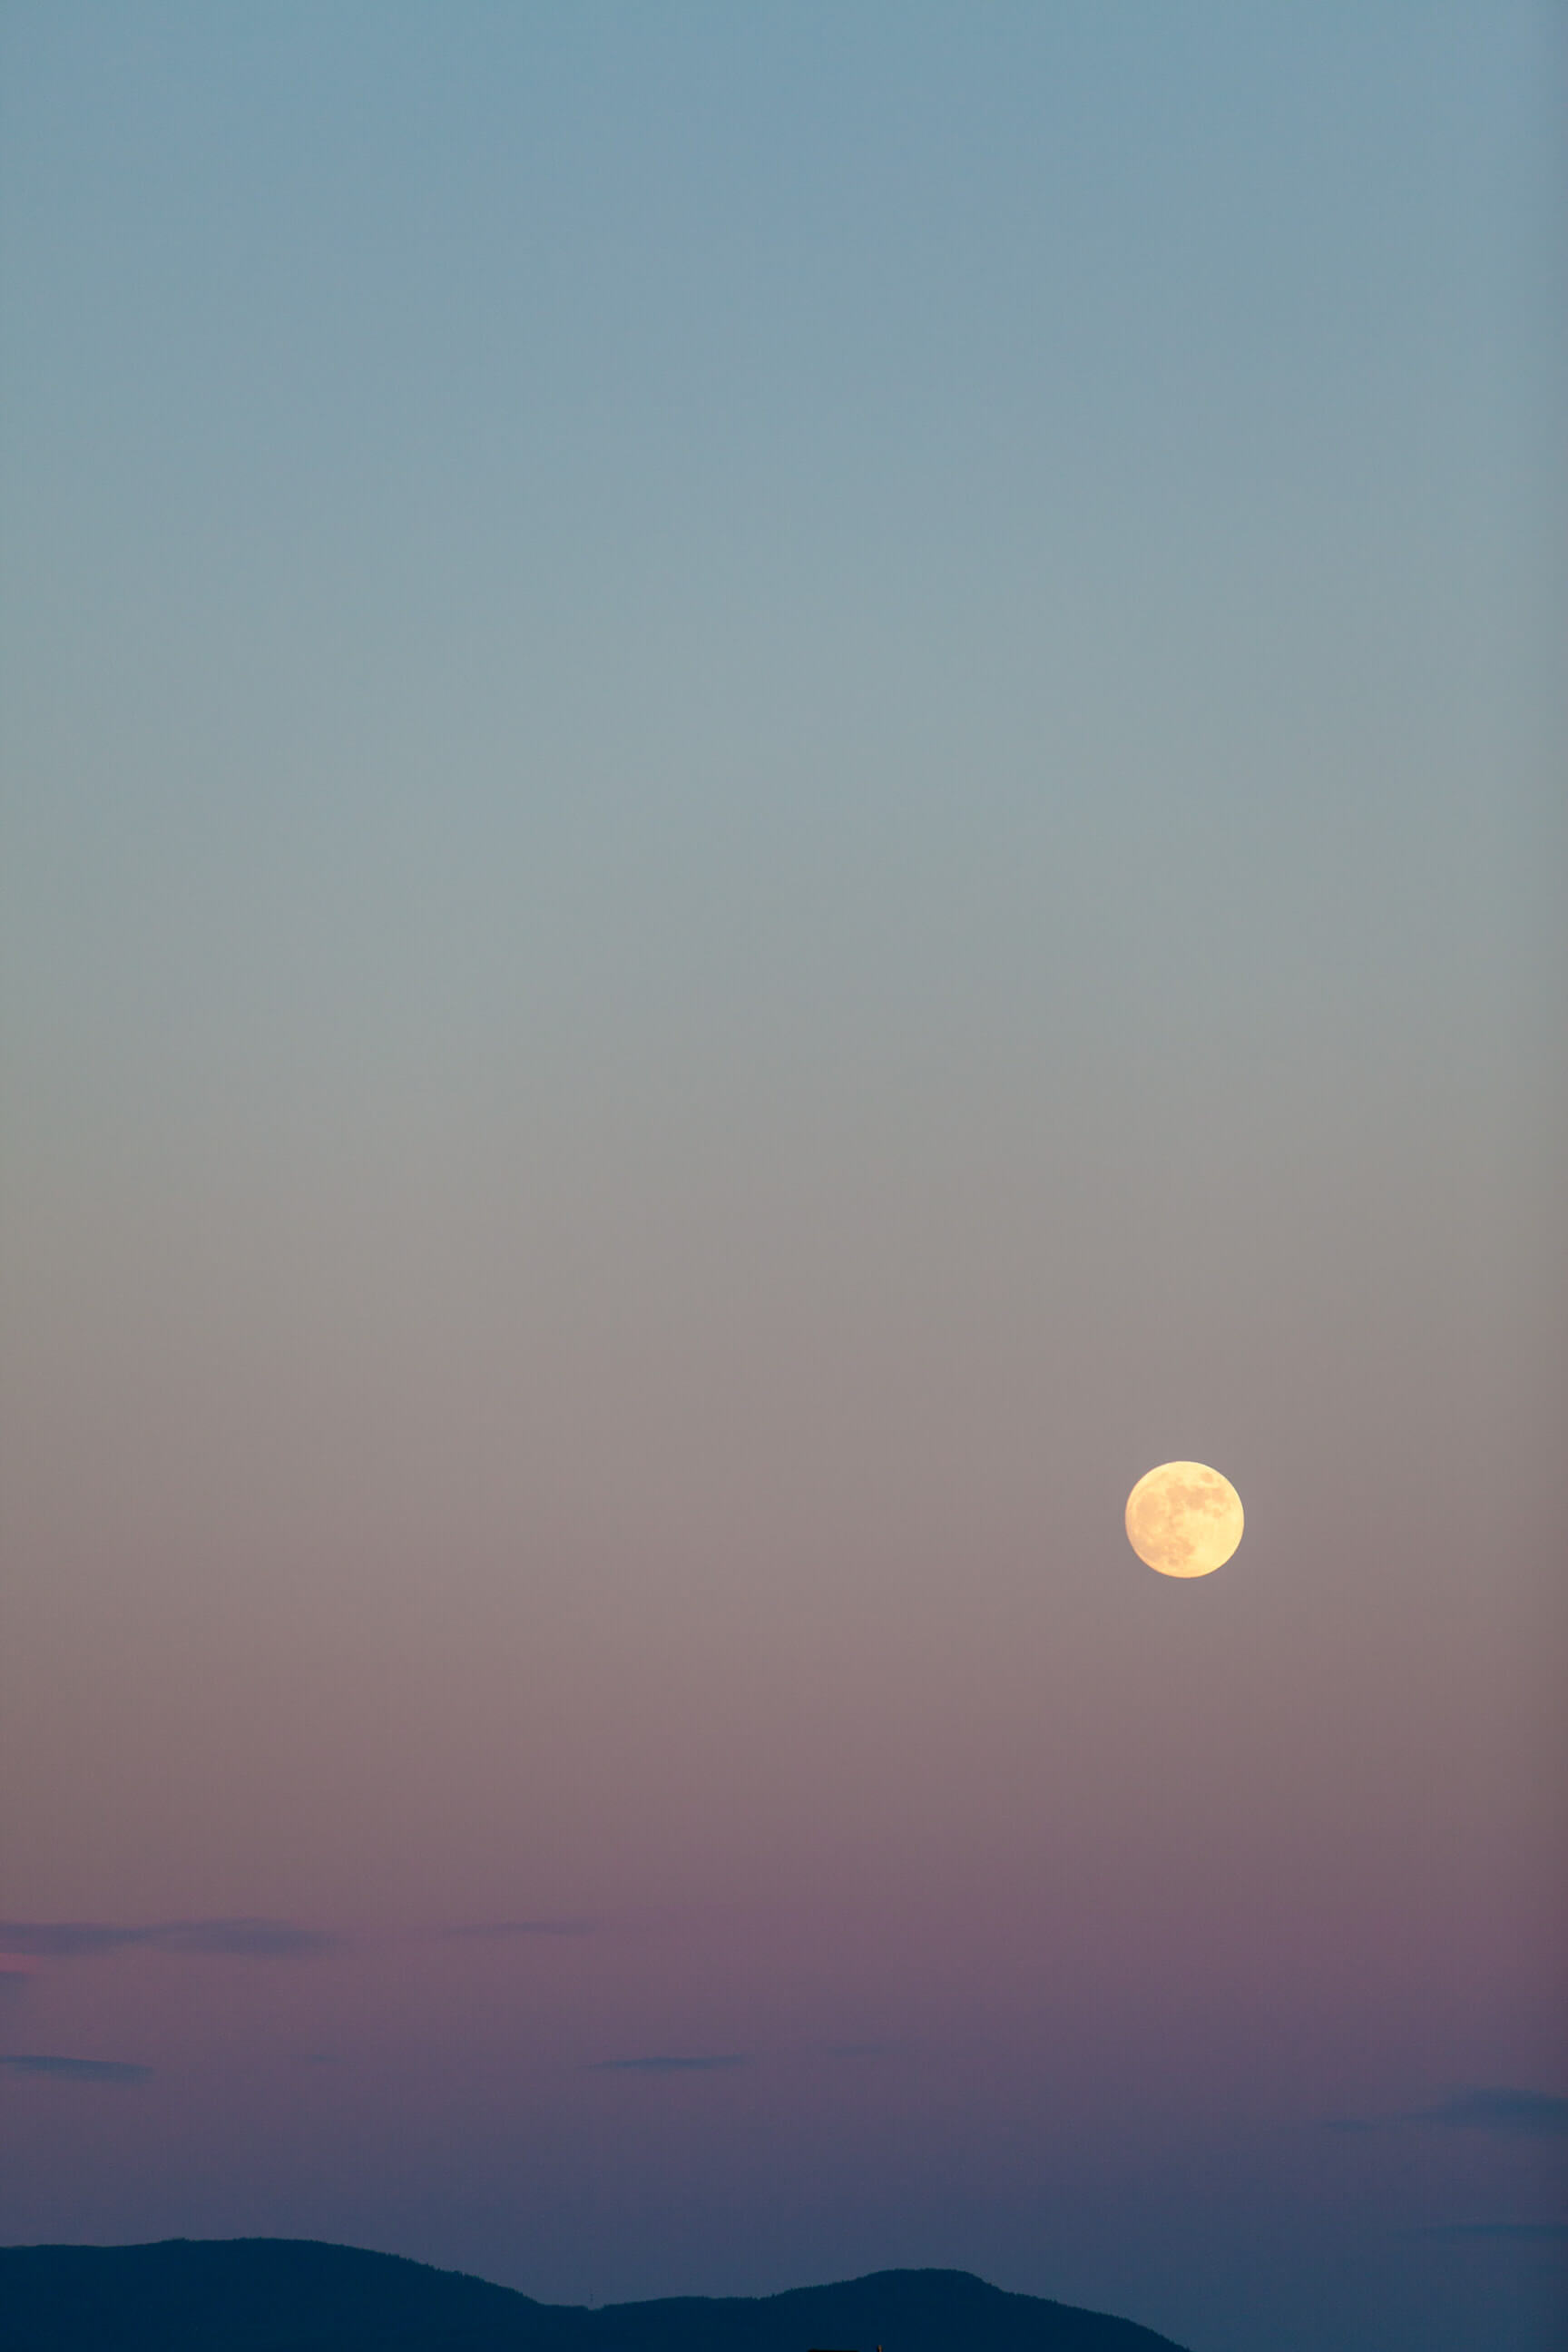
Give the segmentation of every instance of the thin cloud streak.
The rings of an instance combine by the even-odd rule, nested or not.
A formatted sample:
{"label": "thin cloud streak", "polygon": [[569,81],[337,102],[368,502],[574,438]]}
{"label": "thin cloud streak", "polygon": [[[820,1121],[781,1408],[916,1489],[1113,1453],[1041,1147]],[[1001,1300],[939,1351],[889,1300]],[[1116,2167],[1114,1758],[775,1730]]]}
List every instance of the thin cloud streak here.
{"label": "thin cloud streak", "polygon": [[153,2070],[146,2066],[129,2063],[69,2057],[61,2054],[0,2054],[0,2065],[20,2074],[51,2077],[68,2081],[131,2083],[147,2080]]}
{"label": "thin cloud streak", "polygon": [[1446,2129],[1476,2129],[1510,2135],[1555,2137],[1568,2133],[1568,2097],[1502,2086],[1488,2086],[1457,2094],[1430,2109],[1415,2111],[1406,2120],[1429,2126]]}
{"label": "thin cloud streak", "polygon": [[1568,2242],[1568,2222],[1456,2222],[1419,2227],[1406,2233],[1413,2236],[1447,2241],[1479,2240]]}
{"label": "thin cloud streak", "polygon": [[307,1958],[319,1956],[337,1947],[341,1939],[325,1931],[260,1918],[171,1923],[153,1938],[158,1948],[175,1952],[223,1957]]}
{"label": "thin cloud streak", "polygon": [[718,2071],[735,2068],[751,2063],[745,2053],[724,2053],[712,2055],[658,2055],[606,2060],[592,2063],[585,2071],[594,2072],[662,2074]]}
{"label": "thin cloud streak", "polygon": [[209,1957],[309,1958],[336,1948],[341,1939],[328,1932],[261,1917],[158,1922],[138,1927],[100,1922],[37,1922],[0,1921],[0,1945],[20,1957],[66,1958],[90,1957],[139,1948]]}
{"label": "thin cloud streak", "polygon": [[528,1919],[460,1925],[440,1931],[444,1940],[500,1940],[534,1937],[566,1938],[588,1936],[599,1932],[599,1923],[593,1919]]}
{"label": "thin cloud streak", "polygon": [[11,1950],[27,1957],[71,1958],[113,1950],[148,1940],[149,1931],[124,1928],[99,1923],[76,1922],[37,1923],[0,1921],[0,1937]]}
{"label": "thin cloud streak", "polygon": [[1514,2137],[1559,2137],[1568,2134],[1568,2097],[1508,2086],[1486,2086],[1458,2092],[1435,2105],[1369,2117],[1339,2117],[1329,2119],[1324,2127],[1342,2134],[1358,2134],[1401,2126],[1447,2130],[1477,2130]]}

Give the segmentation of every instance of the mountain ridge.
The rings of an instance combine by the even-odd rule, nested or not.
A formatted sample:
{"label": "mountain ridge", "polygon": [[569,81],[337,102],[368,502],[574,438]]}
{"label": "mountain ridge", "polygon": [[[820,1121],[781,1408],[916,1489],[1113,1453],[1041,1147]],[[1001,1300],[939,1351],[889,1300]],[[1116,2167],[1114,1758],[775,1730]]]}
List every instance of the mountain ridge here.
{"label": "mountain ridge", "polygon": [[825,2346],[844,2352],[1183,2352],[1172,2340],[1133,2322],[994,2287],[967,2272],[903,2269],[755,2298],[674,2297],[595,2307],[548,2305],[493,2283],[395,2256],[310,2240],[174,2240],[124,2247],[47,2246],[0,2248],[0,2312],[5,2352],[813,2352]]}

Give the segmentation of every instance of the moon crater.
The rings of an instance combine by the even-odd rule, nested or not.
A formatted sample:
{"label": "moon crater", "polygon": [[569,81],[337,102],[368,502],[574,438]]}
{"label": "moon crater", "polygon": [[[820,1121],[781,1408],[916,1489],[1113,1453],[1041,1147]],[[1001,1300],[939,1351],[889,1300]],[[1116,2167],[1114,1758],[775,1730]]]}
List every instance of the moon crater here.
{"label": "moon crater", "polygon": [[1126,1506],[1126,1530],[1133,1550],[1148,1567],[1169,1577],[1190,1578],[1209,1574],[1231,1559],[1242,1538],[1244,1516],[1239,1496],[1224,1475],[1203,1464],[1177,1461],[1152,1468],[1134,1485]]}

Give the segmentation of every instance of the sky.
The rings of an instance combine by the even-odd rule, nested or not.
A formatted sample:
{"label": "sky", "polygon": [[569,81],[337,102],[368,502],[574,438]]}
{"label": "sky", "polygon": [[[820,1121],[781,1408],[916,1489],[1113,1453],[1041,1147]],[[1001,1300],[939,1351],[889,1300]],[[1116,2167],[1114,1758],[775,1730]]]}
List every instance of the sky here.
{"label": "sky", "polygon": [[[9,2],[0,20],[0,670],[5,1486],[0,1627],[0,2240],[315,2235],[467,2268],[553,2301],[754,2292],[923,2263],[1124,2314],[1204,2352],[1542,2352],[1568,2314],[1563,1536],[1564,1085],[1562,21],[1536,0],[751,2]],[[1133,1480],[1169,1458],[1215,1464],[1247,1506],[1236,1559],[1193,1583],[1151,1575],[1121,1529]]]}

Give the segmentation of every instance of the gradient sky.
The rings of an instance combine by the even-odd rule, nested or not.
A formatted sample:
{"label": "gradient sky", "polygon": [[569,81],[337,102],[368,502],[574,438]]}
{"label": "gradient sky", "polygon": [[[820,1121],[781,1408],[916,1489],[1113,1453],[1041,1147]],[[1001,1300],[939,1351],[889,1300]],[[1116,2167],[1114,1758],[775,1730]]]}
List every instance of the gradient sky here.
{"label": "gradient sky", "polygon": [[[1560,2340],[1568,2114],[1563,1681],[1563,612],[1561,18],[1524,0],[633,5],[9,2],[0,24],[4,507],[5,1557],[0,1643],[0,2238],[316,2234],[467,2267],[553,2299],[769,2290],[899,2263],[942,2264],[1134,2316],[1207,2352],[1532,2352]],[[1172,1456],[1215,1463],[1248,1510],[1237,1560],[1190,1586],[1147,1573],[1121,1529],[1132,1480]]]}

